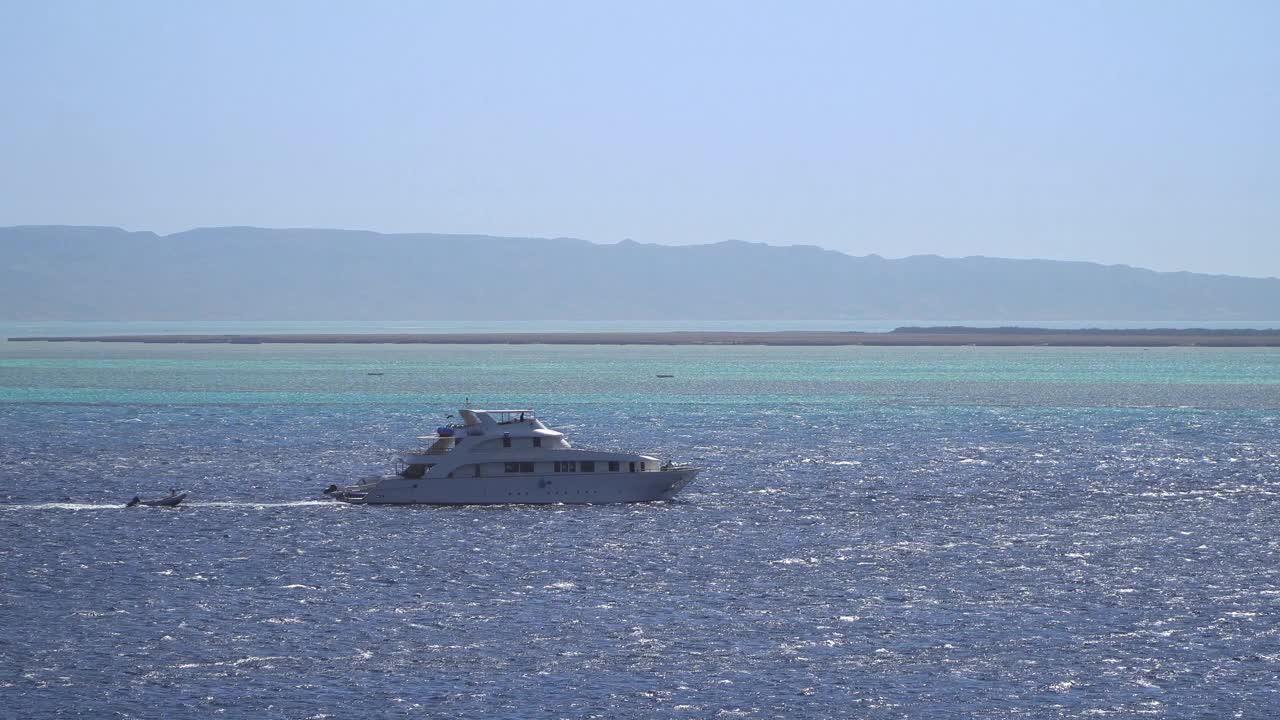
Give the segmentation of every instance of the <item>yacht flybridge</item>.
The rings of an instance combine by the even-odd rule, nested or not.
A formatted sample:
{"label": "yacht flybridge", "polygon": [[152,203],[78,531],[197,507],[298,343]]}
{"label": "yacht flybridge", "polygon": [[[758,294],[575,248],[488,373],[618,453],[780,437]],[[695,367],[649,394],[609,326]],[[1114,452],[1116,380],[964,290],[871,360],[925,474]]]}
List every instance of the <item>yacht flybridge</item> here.
{"label": "yacht flybridge", "polygon": [[459,411],[462,422],[439,427],[434,435],[419,436],[423,446],[400,454],[397,474],[371,477],[348,487],[331,486],[326,492],[343,501],[360,504],[495,504],[518,503],[619,503],[670,499],[691,482],[701,469],[685,465],[663,464],[658,458],[630,453],[573,449],[565,435],[544,425],[530,409],[486,410],[466,408]]}

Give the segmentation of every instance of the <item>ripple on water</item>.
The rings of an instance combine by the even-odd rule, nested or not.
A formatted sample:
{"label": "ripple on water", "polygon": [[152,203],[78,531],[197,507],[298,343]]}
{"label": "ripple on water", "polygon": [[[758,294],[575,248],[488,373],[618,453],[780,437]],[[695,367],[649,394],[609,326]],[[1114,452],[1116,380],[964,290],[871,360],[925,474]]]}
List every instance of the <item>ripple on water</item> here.
{"label": "ripple on water", "polygon": [[[761,717],[900,717],[1269,716],[1280,704],[1274,616],[1280,607],[1280,544],[1274,532],[1280,465],[1272,410],[1004,406],[760,401],[737,395],[718,402],[641,403],[633,418],[607,402],[567,403],[557,410],[587,443],[644,448],[709,468],[677,502],[633,506],[408,508],[354,507],[315,498],[325,485],[383,467],[385,449],[414,434],[418,411],[340,406],[0,406],[0,470],[9,479],[0,508],[0,608],[21,609],[22,622],[8,623],[0,661],[0,689],[15,718],[67,714],[184,717],[438,716]],[[122,499],[178,481],[193,492],[190,504],[176,511],[123,510]]]}

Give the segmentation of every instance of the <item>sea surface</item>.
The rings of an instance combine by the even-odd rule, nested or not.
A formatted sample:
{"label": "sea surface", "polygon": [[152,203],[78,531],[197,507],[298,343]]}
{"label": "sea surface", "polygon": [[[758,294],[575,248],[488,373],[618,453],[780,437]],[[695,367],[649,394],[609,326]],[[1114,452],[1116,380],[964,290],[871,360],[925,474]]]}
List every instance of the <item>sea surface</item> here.
{"label": "sea surface", "polygon": [[[624,347],[561,346],[155,345],[0,343],[0,717],[171,718],[957,718],[1271,718],[1280,710],[1280,349]],[[468,400],[474,405],[529,406],[580,446],[631,449],[701,465],[705,472],[675,502],[619,506],[355,507],[324,500],[321,488],[389,468],[392,452],[440,424]],[[124,509],[130,496],[163,494],[172,485],[192,492],[182,509]]]}

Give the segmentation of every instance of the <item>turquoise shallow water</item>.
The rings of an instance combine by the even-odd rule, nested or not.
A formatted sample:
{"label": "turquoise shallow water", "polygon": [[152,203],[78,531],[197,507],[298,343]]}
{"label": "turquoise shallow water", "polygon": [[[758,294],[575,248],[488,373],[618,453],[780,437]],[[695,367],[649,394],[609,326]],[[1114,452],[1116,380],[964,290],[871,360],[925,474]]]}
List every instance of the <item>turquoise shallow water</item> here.
{"label": "turquoise shallow water", "polygon": [[[840,348],[481,346],[190,346],[0,343],[0,613],[12,620],[0,644],[0,700],[15,717],[834,717],[1270,717],[1280,710],[1280,543],[1275,532],[1280,473],[1280,351],[1268,349]],[[468,398],[479,405],[531,405],[582,445],[636,449],[703,465],[708,470],[677,502],[623,507],[372,508],[325,503],[318,489],[386,468],[390,451],[433,426]],[[193,490],[189,507],[178,511],[123,510],[125,499],[172,485]]]}
{"label": "turquoise shallow water", "polygon": [[[249,403],[331,402],[451,405],[468,396],[492,402],[582,402],[594,398],[714,401],[721,398],[839,402],[849,397],[920,402],[1035,403],[1072,403],[1274,407],[1280,384],[1280,353],[1273,349],[903,348],[628,347],[620,346],[246,346],[0,343],[0,402]],[[1040,391],[1027,395],[1009,391],[1036,385]]]}

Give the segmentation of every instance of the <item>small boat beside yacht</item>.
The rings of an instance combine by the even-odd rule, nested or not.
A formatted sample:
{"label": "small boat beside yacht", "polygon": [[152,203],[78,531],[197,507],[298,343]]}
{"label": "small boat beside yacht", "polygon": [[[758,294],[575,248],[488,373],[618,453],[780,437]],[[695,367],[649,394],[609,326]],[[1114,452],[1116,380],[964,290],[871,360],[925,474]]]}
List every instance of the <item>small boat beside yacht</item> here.
{"label": "small boat beside yacht", "polygon": [[484,504],[629,503],[671,499],[693,481],[701,468],[668,462],[652,456],[623,452],[574,448],[564,434],[545,425],[531,409],[485,410],[466,408],[458,411],[462,422],[439,427],[435,434],[420,436],[423,446],[399,454],[397,473],[366,478],[348,487],[331,486],[324,492],[343,502],[358,504]]}
{"label": "small boat beside yacht", "polygon": [[176,489],[170,488],[169,495],[154,499],[144,500],[140,496],[136,496],[127,503],[126,508],[139,506],[152,507],[175,507],[181,503],[187,496],[186,492],[179,493]]}

